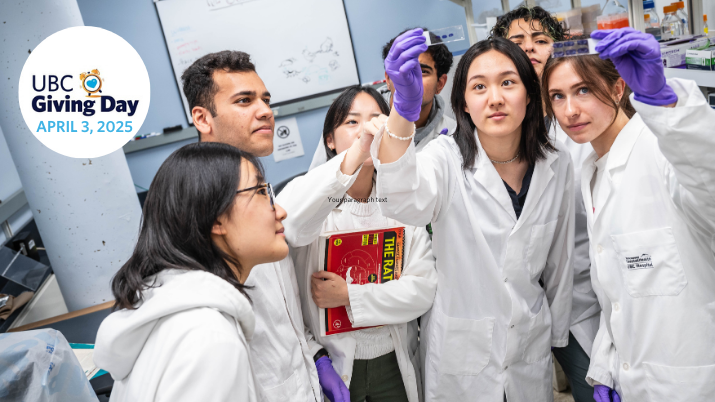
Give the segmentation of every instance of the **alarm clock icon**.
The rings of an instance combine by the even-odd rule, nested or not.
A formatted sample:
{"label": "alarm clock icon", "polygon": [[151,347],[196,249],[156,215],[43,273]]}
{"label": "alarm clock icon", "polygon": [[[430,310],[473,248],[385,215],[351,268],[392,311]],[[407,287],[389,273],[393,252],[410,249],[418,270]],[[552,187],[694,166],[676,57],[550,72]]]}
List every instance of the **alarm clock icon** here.
{"label": "alarm clock icon", "polygon": [[102,84],[102,80],[99,75],[99,70],[93,70],[87,73],[82,73],[80,76],[82,89],[87,93],[87,97],[100,97],[96,94],[101,92]]}

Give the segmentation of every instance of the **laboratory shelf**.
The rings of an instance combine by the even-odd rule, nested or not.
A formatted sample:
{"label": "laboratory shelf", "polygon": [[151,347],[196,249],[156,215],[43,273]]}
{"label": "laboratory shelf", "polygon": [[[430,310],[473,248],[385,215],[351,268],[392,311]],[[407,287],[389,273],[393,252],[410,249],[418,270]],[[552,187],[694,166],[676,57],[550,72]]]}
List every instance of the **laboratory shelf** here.
{"label": "laboratory shelf", "polygon": [[679,78],[693,80],[697,83],[698,86],[715,88],[715,71],[710,71],[687,69],[669,68],[665,68],[665,76],[668,78]]}

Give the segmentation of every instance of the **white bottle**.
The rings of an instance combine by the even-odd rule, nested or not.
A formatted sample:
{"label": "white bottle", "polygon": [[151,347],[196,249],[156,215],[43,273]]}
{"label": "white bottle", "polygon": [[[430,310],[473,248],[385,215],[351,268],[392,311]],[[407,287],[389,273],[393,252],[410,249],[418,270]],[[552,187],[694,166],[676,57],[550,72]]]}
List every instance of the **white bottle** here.
{"label": "white bottle", "polygon": [[661,23],[661,39],[665,40],[681,36],[682,34],[682,24],[680,20],[676,15],[677,8],[673,5],[664,7],[664,17]]}

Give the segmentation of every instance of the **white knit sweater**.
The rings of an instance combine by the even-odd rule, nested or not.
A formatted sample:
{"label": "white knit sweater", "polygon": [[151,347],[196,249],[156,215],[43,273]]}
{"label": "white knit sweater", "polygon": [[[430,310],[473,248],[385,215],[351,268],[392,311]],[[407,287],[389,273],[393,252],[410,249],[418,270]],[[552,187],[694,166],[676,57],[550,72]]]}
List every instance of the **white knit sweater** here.
{"label": "white knit sweater", "polygon": [[[380,326],[356,331],[351,333],[356,340],[356,346],[355,359],[366,360],[373,359],[389,353],[395,350],[388,326]],[[384,227],[388,225],[387,219],[381,215],[379,208],[376,203],[359,203],[346,194],[344,203],[348,203],[346,210],[350,212],[355,230]],[[353,320],[352,313],[350,306],[346,306],[347,312],[352,324]]]}

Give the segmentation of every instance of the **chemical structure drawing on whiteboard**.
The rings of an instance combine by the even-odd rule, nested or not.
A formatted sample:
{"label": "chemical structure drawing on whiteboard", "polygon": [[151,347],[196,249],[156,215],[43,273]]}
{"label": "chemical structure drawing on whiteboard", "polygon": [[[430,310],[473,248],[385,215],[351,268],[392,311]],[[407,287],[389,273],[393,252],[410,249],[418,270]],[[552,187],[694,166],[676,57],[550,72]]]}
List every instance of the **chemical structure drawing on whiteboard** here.
{"label": "chemical structure drawing on whiteboard", "polygon": [[333,52],[333,41],[331,37],[327,37],[325,41],[321,44],[319,50],[312,52],[306,48],[303,51],[303,55],[307,61],[312,62],[314,61],[318,54],[327,54],[332,53],[336,56],[340,56],[337,52]]}
{"label": "chemical structure drawing on whiteboard", "polygon": [[[302,60],[292,57],[286,59],[281,62],[278,67],[287,78],[298,77],[306,84],[315,79],[319,82],[326,82],[330,80],[331,72],[340,68],[340,64],[337,60],[340,56],[338,51],[334,50],[333,39],[327,36],[316,51],[311,51],[307,46],[302,53]],[[325,58],[329,55],[330,59]]]}

